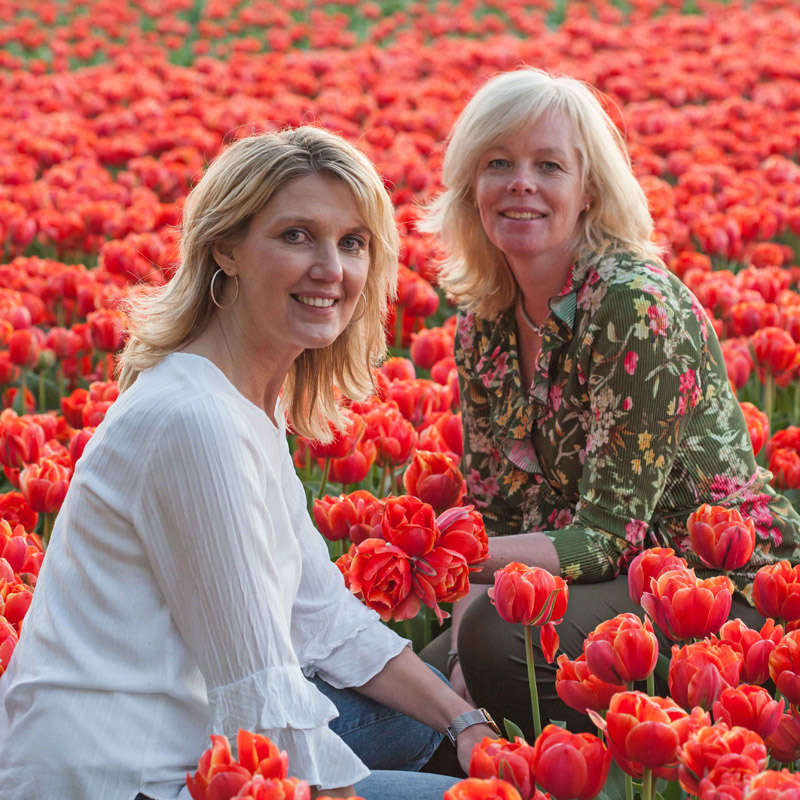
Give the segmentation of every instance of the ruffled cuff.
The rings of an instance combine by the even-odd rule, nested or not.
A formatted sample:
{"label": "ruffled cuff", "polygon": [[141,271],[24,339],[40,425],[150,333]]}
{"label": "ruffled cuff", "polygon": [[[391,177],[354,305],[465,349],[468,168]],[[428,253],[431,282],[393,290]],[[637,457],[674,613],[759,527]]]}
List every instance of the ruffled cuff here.
{"label": "ruffled cuff", "polygon": [[325,611],[303,619],[303,645],[297,654],[306,677],[317,675],[335,688],[345,688],[362,685],[380,672],[387,662],[401,652],[410,643],[384,625],[376,613],[366,607],[352,595],[343,594],[340,602]]}
{"label": "ruffled cuff", "polygon": [[367,776],[370,771],[341,739],[329,729],[327,723],[339,714],[334,704],[305,679],[299,668],[287,666],[268,668],[235,683],[209,691],[212,733],[225,735],[234,746],[239,727],[266,735],[288,754],[291,775],[301,778],[310,784],[328,788],[349,785]]}

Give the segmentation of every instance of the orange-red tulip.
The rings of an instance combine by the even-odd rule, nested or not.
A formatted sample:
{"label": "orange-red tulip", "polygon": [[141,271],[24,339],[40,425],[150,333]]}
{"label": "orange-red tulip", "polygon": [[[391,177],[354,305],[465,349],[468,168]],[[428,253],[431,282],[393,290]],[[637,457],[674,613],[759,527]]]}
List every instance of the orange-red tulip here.
{"label": "orange-red tulip", "polygon": [[766,739],[765,743],[772,757],[783,764],[792,764],[800,758],[800,719],[793,713],[784,713],[778,726],[771,736]]}
{"label": "orange-red tulip", "polygon": [[466,484],[458,466],[444,453],[417,450],[403,476],[403,483],[407,492],[432,506],[437,514],[460,504],[466,492]]}
{"label": "orange-red tulip", "polygon": [[783,629],[781,625],[776,625],[772,619],[768,619],[758,631],[747,627],[741,619],[737,618],[725,622],[721,628],[718,635],[719,640],[731,645],[742,653],[743,660],[740,678],[743,682],[750,684],[763,684],[769,677],[769,657],[771,653],[783,637]]}
{"label": "orange-red tulip", "polygon": [[693,569],[674,569],[662,573],[657,579],[651,580],[650,590],[643,593],[640,604],[667,636],[674,640],[701,638],[717,632],[729,614],[732,600],[733,584],[729,578],[722,575],[714,576],[705,580],[697,579]]}
{"label": "orange-red tulip", "polygon": [[795,630],[785,634],[769,656],[769,674],[779,692],[793,705],[800,703],[800,630]]}
{"label": "orange-red tulip", "polygon": [[611,760],[611,753],[595,735],[587,733],[575,734],[553,724],[546,726],[534,744],[533,756],[536,781],[556,800],[588,800],[597,796],[606,783]]}
{"label": "orange-red tulip", "polygon": [[738,686],[742,659],[741,653],[729,645],[710,640],[706,640],[681,647],[673,646],[668,675],[668,682],[671,697],[687,710],[697,705],[709,711],[718,698],[723,689]]}
{"label": "orange-red tulip", "polygon": [[[514,786],[506,781],[496,778],[487,779],[469,778],[455,784],[443,794],[443,800],[523,800]],[[530,800],[538,800],[537,794]]]}
{"label": "orange-red tulip", "polygon": [[652,548],[645,550],[633,559],[628,569],[628,579],[629,595],[634,603],[640,604],[643,592],[650,591],[650,581],[669,569],[686,568],[687,564],[686,560],[676,555],[671,548]]}
{"label": "orange-red tulip", "polygon": [[432,550],[440,534],[436,525],[434,512],[431,506],[413,496],[406,495],[386,498],[381,525],[381,532],[386,541],[400,548],[411,558],[416,558],[424,555]]}
{"label": "orange-red tulip", "polygon": [[774,564],[765,566],[758,570],[753,583],[753,601],[757,609],[762,616],[780,621],[793,622],[800,619],[800,565],[792,566],[789,561],[784,560]]}
{"label": "orange-red tulip", "polygon": [[482,741],[475,745],[471,754],[469,768],[469,777],[482,779],[499,778],[513,784],[524,800],[528,800],[535,789],[536,777],[533,767],[534,748],[518,736],[513,743],[503,738],[493,738],[485,737]]}
{"label": "orange-red tulip", "polygon": [[753,448],[754,454],[758,454],[764,446],[769,438],[770,428],[769,418],[766,414],[751,403],[747,402],[740,403]]}
{"label": "orange-red tulip", "polygon": [[705,565],[714,569],[725,570],[735,570],[745,565],[750,559],[754,550],[756,533],[753,519],[744,518],[738,510],[703,504],[686,520],[692,549]]}
{"label": "orange-red tulip", "polygon": [[193,800],[211,800],[215,798],[230,798],[235,796],[241,788],[247,784],[252,777],[249,771],[234,761],[227,738],[223,736],[211,735],[212,746],[201,755],[196,773],[192,778],[187,772],[186,783]]}
{"label": "orange-red tulip", "polygon": [[713,706],[712,711],[715,722],[724,722],[730,727],[739,726],[754,731],[763,739],[768,738],[776,729],[780,722],[785,704],[783,700],[775,701],[763,687],[740,683],[740,686],[724,689]]}
{"label": "orange-red tulip", "polygon": [[603,681],[615,684],[625,684],[647,678],[655,667],[658,656],[658,643],[649,619],[645,618],[644,622],[633,613],[624,613],[599,624],[589,635],[584,643],[584,652],[588,666],[595,675]]}
{"label": "orange-red tulip", "polygon": [[0,677],[8,667],[16,645],[18,641],[18,633],[12,625],[0,615]]}
{"label": "orange-red tulip", "polygon": [[473,567],[482,563],[488,558],[489,552],[488,540],[482,515],[471,506],[459,506],[448,510],[437,517],[436,522],[440,535],[437,546],[461,553],[469,566]]}
{"label": "orange-red tulip", "polygon": [[[239,791],[235,796],[235,800],[310,800],[310,789],[307,783],[296,778],[266,778],[260,775],[254,775]],[[207,793],[206,800],[217,800],[211,798]],[[221,796],[218,800],[228,800]]]}
{"label": "orange-red tulip", "polygon": [[558,668],[555,681],[556,692],[561,700],[570,707],[584,714],[590,709],[597,711],[603,711],[607,709],[612,696],[624,690],[624,686],[604,682],[591,671],[583,654],[573,661],[569,660],[568,655],[562,654],[557,659]]}
{"label": "orange-red tulip", "polygon": [[699,794],[699,782],[716,768],[730,765],[732,760],[737,764],[737,771],[752,774],[758,773],[766,766],[767,760],[766,748],[762,739],[757,733],[742,727],[730,727],[723,722],[718,722],[713,725],[703,727],[692,733],[679,749],[680,766],[678,772],[681,785],[685,791],[695,795]]}

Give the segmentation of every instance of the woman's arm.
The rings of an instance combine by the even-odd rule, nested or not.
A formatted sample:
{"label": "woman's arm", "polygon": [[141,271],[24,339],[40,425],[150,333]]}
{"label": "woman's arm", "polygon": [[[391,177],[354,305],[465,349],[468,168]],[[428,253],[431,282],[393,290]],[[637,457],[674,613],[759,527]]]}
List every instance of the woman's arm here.
{"label": "woman's arm", "polygon": [[560,575],[560,563],[557,551],[551,539],[543,533],[531,532],[499,537],[490,537],[489,542],[489,559],[481,565],[481,569],[469,575],[471,582],[478,584],[493,584],[495,572],[513,562],[520,562],[533,567],[540,567],[555,575]]}
{"label": "woman's arm", "polygon": [[[389,661],[379,673],[356,690],[368,697],[403,713],[441,732],[445,730],[457,716],[475,708],[458,695],[433,672],[410,648],[406,648],[397,656]],[[485,736],[493,737],[497,735],[489,726],[479,724],[467,728],[456,740],[459,761],[464,771],[468,773],[469,761],[473,746]]]}

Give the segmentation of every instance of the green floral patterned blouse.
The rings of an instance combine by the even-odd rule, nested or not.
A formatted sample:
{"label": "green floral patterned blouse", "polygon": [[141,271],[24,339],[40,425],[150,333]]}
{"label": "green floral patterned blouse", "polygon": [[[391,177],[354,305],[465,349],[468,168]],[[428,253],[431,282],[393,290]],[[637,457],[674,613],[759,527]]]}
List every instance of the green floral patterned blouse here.
{"label": "green floral patterned blouse", "polygon": [[522,387],[513,307],[492,322],[470,313],[459,314],[455,353],[459,373],[464,434],[464,472],[471,501],[483,512],[489,534],[501,535],[532,531],[546,531],[560,557],[562,576],[577,583],[612,580],[641,549],[668,545],[689,559],[690,566],[702,566],[687,550],[686,518],[703,502],[736,507],[754,519],[757,531],[756,549],[750,563],[734,578],[743,589],[759,567],[783,558],[800,561],[800,518],[788,502],[769,487],[770,473],[757,466],[742,413],[730,387],[719,343],[700,305],[684,285],[665,269],[619,254],[593,264],[578,262],[561,294],[552,300],[532,385],[527,393]]}

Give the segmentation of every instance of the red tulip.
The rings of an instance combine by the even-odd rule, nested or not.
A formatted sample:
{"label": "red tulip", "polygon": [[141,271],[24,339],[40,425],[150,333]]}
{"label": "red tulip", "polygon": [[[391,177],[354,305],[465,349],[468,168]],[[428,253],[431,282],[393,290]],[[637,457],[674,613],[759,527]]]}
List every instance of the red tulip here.
{"label": "red tulip", "polygon": [[0,414],[0,464],[15,469],[20,469],[27,464],[39,462],[45,443],[45,433],[41,426],[26,416],[20,417],[11,409],[7,409]]}
{"label": "red tulip", "polygon": [[488,540],[482,515],[471,506],[460,506],[449,509],[437,517],[436,524],[440,532],[438,546],[446,549],[453,550],[463,555],[470,568],[481,564],[488,558],[489,550]]}
{"label": "red tulip", "polygon": [[597,796],[605,785],[611,761],[611,753],[595,735],[587,733],[574,734],[553,724],[546,726],[534,744],[533,755],[536,780],[555,800],[588,800]]}
{"label": "red tulip", "polygon": [[402,357],[393,357],[385,360],[380,368],[380,372],[386,376],[391,381],[397,381],[414,380],[417,378],[413,362],[409,359]]}
{"label": "red tulip", "polygon": [[589,708],[597,712],[607,710],[612,695],[624,690],[624,686],[604,682],[593,673],[586,662],[586,658],[583,653],[571,662],[566,654],[561,654],[557,660],[558,668],[555,681],[555,689],[560,699],[567,705],[581,713],[586,714]]}
{"label": "red tulip", "polygon": [[605,720],[590,710],[589,715],[598,726],[605,731],[609,748],[616,762],[626,773],[638,778],[642,776],[644,768],[652,769],[657,777],[674,780],[677,775],[677,755],[680,744],[686,740],[692,731],[710,722],[708,714],[701,709],[694,709],[690,715],[670,698],[650,697],[643,693],[626,691],[613,695]]}
{"label": "red tulip", "polygon": [[418,441],[418,436],[412,424],[402,416],[396,407],[382,402],[379,407],[368,407],[362,412],[366,425],[364,436],[375,444],[377,463],[382,466],[391,465],[395,466],[405,464],[411,456]]}
{"label": "red tulip", "polygon": [[363,490],[356,491],[333,498],[328,495],[314,501],[313,512],[315,524],[324,537],[332,541],[340,541],[348,538],[355,544],[374,537],[381,538],[381,520],[383,515],[384,501],[374,497],[371,493]]}
{"label": "red tulip", "polygon": [[750,800],[798,800],[800,796],[800,775],[784,770],[778,771],[772,770],[762,772],[750,778],[746,785],[746,792],[743,796]]}
{"label": "red tulip", "polygon": [[404,474],[403,481],[406,491],[430,505],[439,513],[460,504],[466,492],[466,484],[459,469],[448,456],[441,453],[417,450]]}
{"label": "red tulip", "polygon": [[223,736],[211,735],[212,746],[203,753],[198,763],[198,768],[193,778],[187,772],[186,783],[193,800],[226,800],[235,796],[241,788],[249,782],[251,775],[249,771],[234,761],[227,738]]}
{"label": "red tulip", "polygon": [[410,349],[410,357],[416,365],[424,369],[430,370],[435,363],[448,356],[452,356],[453,350],[453,335],[442,328],[432,328],[412,335],[412,343]]}
{"label": "red tulip", "polygon": [[44,458],[37,464],[30,464],[23,469],[20,474],[20,487],[26,500],[33,509],[38,512],[51,513],[57,512],[63,503],[68,488],[72,470],[48,458]]}
{"label": "red tulip", "polygon": [[800,351],[789,333],[778,327],[768,325],[757,330],[750,338],[753,359],[762,380],[765,373],[773,375],[777,377],[793,369],[796,364]]}
{"label": "red tulip", "polygon": [[785,634],[769,656],[769,673],[779,692],[793,705],[800,703],[800,630],[795,630]]}
{"label": "red tulip", "polygon": [[237,752],[240,765],[253,774],[258,774],[265,778],[286,778],[288,774],[288,757],[285,751],[280,751],[276,745],[268,738],[240,728],[237,737]]}
{"label": "red tulip", "polygon": [[686,560],[676,555],[671,548],[652,548],[645,550],[633,559],[628,568],[628,580],[629,594],[633,603],[640,604],[643,592],[650,591],[650,581],[669,569],[686,568],[687,564]]}
{"label": "red tulip", "polygon": [[634,614],[626,613],[601,623],[589,635],[584,643],[584,652],[588,666],[600,680],[615,684],[625,684],[647,678],[655,667],[658,656],[658,643],[649,619],[645,618],[644,622]]}
{"label": "red tulip", "polygon": [[386,541],[400,548],[411,558],[416,558],[424,555],[432,550],[440,535],[435,520],[433,508],[415,497],[407,496],[392,497],[386,498],[381,525],[381,531]]}
{"label": "red tulip", "polygon": [[783,764],[792,764],[800,758],[800,719],[793,713],[784,713],[778,726],[771,736],[766,739],[765,743],[772,757]]}
{"label": "red tulip", "polygon": [[536,776],[533,767],[533,759],[534,749],[518,736],[513,743],[505,739],[485,737],[482,741],[475,745],[470,756],[469,777],[482,779],[499,778],[512,784],[516,788],[523,800],[528,800],[535,790]]}
{"label": "red tulip", "polygon": [[[745,771],[750,774],[756,774],[766,766],[767,760],[766,748],[761,737],[752,731],[741,727],[730,728],[722,721],[710,726],[703,727],[691,734],[679,749],[680,766],[678,772],[681,785],[684,790],[696,796],[699,792],[699,781],[718,766],[735,760],[739,772]],[[739,756],[733,760],[730,756]]]}
{"label": "red tulip", "polygon": [[329,425],[331,437],[328,442],[311,441],[301,437],[304,441],[308,450],[314,458],[343,458],[351,454],[364,434],[366,426],[364,418],[345,409],[344,413],[349,425],[348,429],[344,431],[338,430]]}
{"label": "red tulip", "polygon": [[400,621],[413,618],[420,609],[420,601],[412,586],[412,563],[405,551],[381,539],[366,539],[354,548],[348,577],[350,590],[361,598],[367,606],[377,611],[384,621],[391,619]]}
{"label": "red tulip", "polygon": [[759,453],[766,443],[769,437],[770,430],[769,417],[750,402],[741,402],[740,406],[744,416],[755,455]]}
{"label": "red tulip", "polygon": [[566,610],[568,601],[568,587],[563,579],[553,575],[541,568],[532,568],[517,562],[512,562],[502,569],[495,572],[495,583],[488,593],[500,616],[507,622],[541,627],[542,648],[548,663],[552,663],[558,646],[558,638],[554,626],[560,623]]}
{"label": "red tulip", "polygon": [[350,454],[342,458],[336,458],[330,459],[330,467],[329,476],[330,480],[346,485],[359,483],[365,479],[375,461],[377,453],[374,443],[370,440],[364,439],[359,442]]}
{"label": "red tulip", "polygon": [[31,328],[16,330],[9,336],[8,347],[9,356],[12,363],[21,367],[31,368],[36,366],[38,362],[40,354],[40,347],[37,338],[32,329]]}
{"label": "red tulip", "polygon": [[789,622],[800,620],[800,565],[792,566],[789,561],[784,560],[774,564],[768,565],[759,569],[753,582],[752,596],[756,608],[762,616]]}
{"label": "red tulip", "polygon": [[18,633],[11,624],[0,615],[0,677],[8,667],[8,666],[18,640]]}
{"label": "red tulip", "polygon": [[727,570],[739,569],[749,561],[754,549],[755,541],[755,526],[751,518],[745,519],[738,510],[703,504],[688,517],[687,526],[692,549],[705,565],[714,569]]}
{"label": "red tulip", "polygon": [[768,619],[759,631],[748,628],[739,618],[725,622],[718,633],[719,640],[731,645],[742,653],[743,660],[740,678],[743,682],[750,684],[763,684],[769,677],[769,656],[783,636],[783,627],[775,625],[773,619]]}
{"label": "red tulip", "polygon": [[[497,778],[487,779],[470,778],[458,782],[444,793],[443,800],[523,800],[514,786],[506,781]],[[538,800],[537,794],[530,800]]]}
{"label": "red tulip", "polygon": [[742,658],[741,653],[729,645],[706,640],[681,647],[673,646],[668,675],[669,688],[671,697],[682,706],[688,709],[697,705],[709,711],[723,689],[738,686]]}
{"label": "red tulip", "polygon": [[780,490],[792,490],[800,488],[800,451],[788,448],[778,448],[773,450],[769,458],[769,469],[773,474],[773,485]]}
{"label": "red tulip", "polygon": [[712,711],[715,722],[724,722],[730,727],[739,726],[755,732],[763,739],[767,739],[775,730],[780,723],[785,701],[775,701],[763,687],[744,684],[724,689],[713,706]]}
{"label": "red tulip", "polygon": [[[307,783],[296,778],[265,778],[260,775],[256,775],[239,790],[232,800],[310,800],[310,790]],[[212,800],[207,794],[207,800]],[[323,800],[319,795],[317,800]],[[348,800],[355,800],[351,796]]]}
{"label": "red tulip", "polygon": [[651,581],[650,591],[644,591],[640,604],[667,636],[674,640],[701,638],[717,632],[729,615],[732,599],[733,585],[730,579],[722,575],[714,576],[705,580],[697,579],[693,570],[685,569],[674,569],[663,573],[656,579]]}

